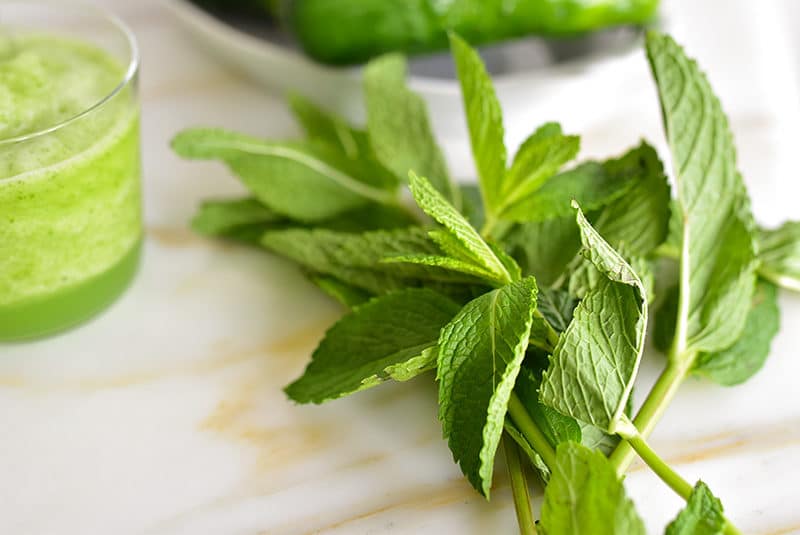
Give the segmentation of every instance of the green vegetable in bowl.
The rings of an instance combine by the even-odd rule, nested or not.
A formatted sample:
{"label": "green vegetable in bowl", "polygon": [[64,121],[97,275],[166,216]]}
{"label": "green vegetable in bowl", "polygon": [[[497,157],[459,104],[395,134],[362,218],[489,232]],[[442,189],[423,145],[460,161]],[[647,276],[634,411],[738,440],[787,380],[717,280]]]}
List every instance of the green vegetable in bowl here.
{"label": "green vegetable in bowl", "polygon": [[445,49],[448,45],[447,32],[454,31],[473,44],[489,43],[532,34],[555,36],[570,36],[614,26],[646,24],[654,17],[659,0],[233,0],[194,0],[210,8],[263,14],[275,17],[292,32],[308,55],[321,62],[332,64],[350,64],[363,62],[386,52],[421,53]]}
{"label": "green vegetable in bowl", "polygon": [[256,14],[268,16],[272,16],[276,13],[279,0],[191,0],[195,3],[210,9],[231,12],[239,12],[247,14]]}
{"label": "green vegetable in bowl", "polygon": [[645,23],[653,19],[659,0],[288,0],[283,3],[281,14],[307,53],[316,60],[326,63],[343,64],[362,62],[382,53],[397,51],[412,54],[447,48],[447,31],[455,31],[471,44],[489,43],[530,34],[557,35],[573,35],[613,26]]}

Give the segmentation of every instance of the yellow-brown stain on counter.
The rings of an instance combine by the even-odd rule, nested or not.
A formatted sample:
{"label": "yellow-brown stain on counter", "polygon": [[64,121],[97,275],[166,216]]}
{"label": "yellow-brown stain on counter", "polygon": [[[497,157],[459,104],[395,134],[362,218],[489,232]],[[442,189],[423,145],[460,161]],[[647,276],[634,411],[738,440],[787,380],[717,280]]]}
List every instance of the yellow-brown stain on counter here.
{"label": "yellow-brown stain on counter", "polygon": [[778,530],[773,530],[763,533],[763,535],[784,535],[795,534],[800,533],[800,523],[796,524],[789,526],[776,529]]}
{"label": "yellow-brown stain on counter", "polygon": [[317,420],[309,424],[293,421],[290,425],[271,427],[265,423],[270,413],[283,405],[290,404],[282,390],[283,386],[302,371],[330,321],[326,320],[266,344],[258,353],[264,357],[245,364],[226,388],[226,392],[216,407],[200,424],[200,430],[217,434],[222,437],[255,448],[257,452],[256,470],[262,473],[278,467],[289,465],[293,461],[301,459],[313,452],[325,449],[337,432],[336,427]]}
{"label": "yellow-brown stain on counter", "polygon": [[335,428],[318,421],[307,425],[295,422],[290,425],[271,427],[265,421],[271,408],[277,405],[287,403],[276,378],[271,371],[261,367],[245,370],[246,379],[234,382],[229,388],[227,393],[214,410],[199,426],[202,431],[215,433],[226,439],[254,448],[257,454],[255,470],[262,473],[291,463],[327,447]]}

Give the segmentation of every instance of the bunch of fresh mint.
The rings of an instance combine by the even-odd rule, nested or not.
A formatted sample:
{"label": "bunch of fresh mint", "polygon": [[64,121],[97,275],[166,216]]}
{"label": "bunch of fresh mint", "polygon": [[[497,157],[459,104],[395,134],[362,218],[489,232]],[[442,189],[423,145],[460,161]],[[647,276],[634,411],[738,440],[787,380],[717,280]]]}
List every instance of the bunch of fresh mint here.
{"label": "bunch of fresh mint", "polygon": [[[192,224],[198,232],[262,246],[299,264],[316,285],[351,309],[325,335],[303,375],[285,389],[290,398],[301,403],[323,403],[391,380],[404,381],[435,368],[439,389],[439,415],[448,444],[468,481],[488,499],[496,453],[502,437],[521,532],[555,535],[581,533],[644,534],[643,523],[623,490],[622,478],[635,453],[689,504],[667,528],[668,535],[737,533],[722,514],[722,506],[701,481],[693,487],[670,468],[645,441],[684,379],[694,373],[726,386],[743,382],[762,366],[779,323],[775,284],[800,291],[800,222],[769,231],[755,226],[725,115],[702,72],[670,37],[651,32],[645,39],[674,163],[677,196],[674,201],[657,152],[645,142],[616,159],[562,168],[578,154],[579,141],[552,122],[541,126],[508,162],[501,111],[490,79],[477,53],[455,35],[450,42],[463,94],[479,187],[454,185],[431,131],[423,101],[406,87],[404,58],[390,55],[371,62],[365,69],[367,128],[359,129],[295,96],[290,105],[307,135],[304,141],[268,141],[220,130],[194,129],[179,134],[172,145],[182,157],[223,160],[251,191],[251,198],[205,202]],[[653,302],[659,303],[653,336],[667,354],[665,369],[636,415],[631,417],[631,397]],[[523,462],[528,461],[547,487],[538,523],[533,520]],[[416,208],[401,192],[408,183]]]}

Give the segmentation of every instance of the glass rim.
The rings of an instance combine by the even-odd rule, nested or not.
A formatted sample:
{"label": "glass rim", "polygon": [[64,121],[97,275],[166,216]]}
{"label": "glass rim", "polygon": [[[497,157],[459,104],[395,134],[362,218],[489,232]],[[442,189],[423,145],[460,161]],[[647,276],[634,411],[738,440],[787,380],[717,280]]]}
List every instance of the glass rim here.
{"label": "glass rim", "polygon": [[69,4],[57,4],[51,1],[39,0],[33,2],[29,1],[0,1],[0,8],[15,5],[29,7],[36,5],[60,10],[69,9],[80,9],[93,10],[99,17],[108,21],[123,35],[129,46],[130,55],[125,72],[120,82],[106,95],[85,109],[51,126],[24,134],[0,140],[0,146],[15,144],[31,140],[60,130],[82,119],[97,110],[124,90],[132,82],[139,70],[140,64],[140,52],[136,38],[131,28],[118,16],[106,8],[81,2],[77,2]]}

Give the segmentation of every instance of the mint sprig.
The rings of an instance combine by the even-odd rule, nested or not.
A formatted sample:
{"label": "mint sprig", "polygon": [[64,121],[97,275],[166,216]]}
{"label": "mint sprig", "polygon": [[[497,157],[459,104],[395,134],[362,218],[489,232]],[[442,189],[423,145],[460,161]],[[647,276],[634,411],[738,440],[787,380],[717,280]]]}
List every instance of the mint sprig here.
{"label": "mint sprig", "polygon": [[[350,310],[325,335],[302,376],[286,387],[287,396],[300,403],[321,403],[390,381],[405,381],[435,369],[439,388],[438,413],[452,455],[476,491],[490,497],[496,454],[502,439],[521,533],[571,534],[576,533],[644,533],[643,523],[624,491],[622,477],[636,454],[688,505],[667,528],[667,534],[739,533],[722,514],[722,505],[701,481],[693,487],[657,454],[646,439],[687,375],[694,374],[728,386],[746,381],[763,365],[779,323],[777,287],[800,289],[800,226],[792,221],[774,230],[759,229],[753,219],[746,190],[736,167],[734,141],[720,103],[702,71],[669,36],[651,32],[645,39],[675,171],[674,199],[659,155],[646,141],[615,158],[571,164],[581,146],[578,136],[565,134],[556,122],[538,127],[509,161],[500,103],[478,53],[455,34],[450,40],[464,101],[478,185],[457,186],[451,179],[421,98],[406,87],[406,61],[396,54],[377,59],[365,67],[366,127],[354,126],[295,94],[289,103],[306,136],[301,141],[272,141],[215,129],[192,129],[177,135],[172,146],[186,158],[221,160],[237,175],[251,193],[245,198],[204,202],[192,224],[199,233],[262,247],[298,264],[315,284]],[[648,319],[655,310],[655,344],[667,353],[666,367],[634,417],[631,399],[639,365],[645,354]],[[546,490],[539,523],[534,523],[524,465],[533,466]],[[655,264],[662,256],[677,261],[675,278]]]}

